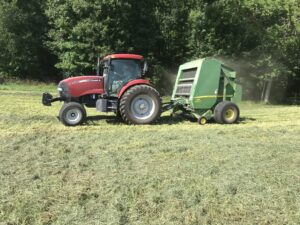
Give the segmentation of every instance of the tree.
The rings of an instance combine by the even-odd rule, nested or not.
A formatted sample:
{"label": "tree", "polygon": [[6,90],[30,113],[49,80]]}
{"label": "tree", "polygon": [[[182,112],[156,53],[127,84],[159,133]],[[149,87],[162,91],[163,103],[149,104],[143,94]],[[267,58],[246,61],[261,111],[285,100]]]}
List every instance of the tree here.
{"label": "tree", "polygon": [[152,37],[157,33],[155,25],[154,13],[155,5],[154,1],[147,0],[143,1],[133,0],[120,1],[116,0],[102,1],[67,0],[61,1],[55,1],[49,0],[47,4],[48,8],[47,12],[52,28],[48,35],[51,39],[48,43],[49,48],[58,56],[59,60],[57,67],[72,74],[80,74],[90,72],[94,69],[95,58],[99,55],[103,56],[111,53],[120,52],[140,53],[150,57],[154,55],[156,48],[156,39]]}
{"label": "tree", "polygon": [[189,1],[169,0],[161,0],[157,6],[156,15],[156,19],[158,22],[158,29],[160,33],[158,42],[160,46],[160,52],[159,59],[164,65],[171,66],[176,65],[183,62],[189,56],[188,47],[189,30],[188,19],[189,13],[191,6]]}
{"label": "tree", "polygon": [[274,84],[278,84],[282,85],[282,82],[273,82],[274,79],[278,81],[291,76],[296,76],[299,72],[299,41],[299,14],[300,10],[298,1],[291,0],[287,1],[259,0],[261,1],[251,0],[240,1],[234,0],[228,0],[206,1],[195,1],[195,6],[190,13],[189,20],[191,35],[189,44],[192,56],[197,57],[211,56],[213,55],[225,58],[232,58],[239,61],[243,58],[243,61],[250,61],[252,66],[243,71],[256,78],[262,93],[262,100],[269,102]]}
{"label": "tree", "polygon": [[16,76],[23,78],[38,78],[42,76],[48,75],[52,72],[54,58],[45,47],[43,43],[46,37],[48,31],[47,20],[43,10],[43,0],[29,0],[25,2],[20,0],[5,1],[4,0],[0,2],[0,72],[5,75]]}
{"label": "tree", "polygon": [[54,73],[54,63],[58,70],[67,76],[94,73],[94,67],[97,56],[123,52],[142,54],[149,60],[154,76],[152,80],[164,88],[169,85],[169,70],[177,67],[180,63],[197,58],[216,56],[229,61],[234,61],[233,66],[255,82],[255,88],[261,93],[256,96],[267,102],[273,99],[279,99],[276,89],[289,87],[285,95],[293,96],[300,92],[300,57],[299,53],[300,41],[300,2],[295,0],[282,1],[278,0],[162,0],[108,0],[104,1],[92,0],[1,0],[0,5],[0,73],[25,78],[40,78]]}

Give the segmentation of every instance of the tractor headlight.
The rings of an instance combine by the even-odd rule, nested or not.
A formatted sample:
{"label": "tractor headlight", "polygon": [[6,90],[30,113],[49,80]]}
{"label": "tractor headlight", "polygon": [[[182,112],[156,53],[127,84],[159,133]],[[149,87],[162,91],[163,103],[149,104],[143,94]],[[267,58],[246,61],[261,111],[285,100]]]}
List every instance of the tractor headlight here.
{"label": "tractor headlight", "polygon": [[60,82],[57,88],[58,91],[60,96],[64,98],[69,98],[70,96],[69,89],[66,83],[64,82]]}

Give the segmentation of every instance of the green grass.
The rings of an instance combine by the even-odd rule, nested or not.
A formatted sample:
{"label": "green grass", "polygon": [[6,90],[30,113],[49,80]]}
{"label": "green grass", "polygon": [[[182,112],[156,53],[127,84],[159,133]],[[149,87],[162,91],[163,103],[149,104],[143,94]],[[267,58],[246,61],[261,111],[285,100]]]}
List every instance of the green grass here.
{"label": "green grass", "polygon": [[55,87],[50,85],[11,85],[0,86],[0,225],[35,224],[131,224],[135,225],[140,224],[187,224],[300,224],[300,121],[299,106],[276,106],[245,103],[241,105],[241,124],[227,125],[210,124],[201,126],[187,120],[169,118],[169,113],[164,114],[158,125],[136,126],[128,126],[117,120],[113,114],[97,114],[93,108],[88,110],[89,119],[86,125],[73,128],[65,127],[56,119],[61,104],[57,103],[52,107],[41,106],[41,94],[45,89],[55,93]]}
{"label": "green grass", "polygon": [[39,93],[43,91],[50,91],[55,93],[56,89],[57,88],[55,84],[49,83],[48,84],[44,83],[37,82],[33,81],[24,81],[18,80],[20,81],[9,81],[1,85],[0,84],[0,88],[1,94],[3,94],[11,92],[15,92],[20,93],[20,92],[30,94],[35,94]]}

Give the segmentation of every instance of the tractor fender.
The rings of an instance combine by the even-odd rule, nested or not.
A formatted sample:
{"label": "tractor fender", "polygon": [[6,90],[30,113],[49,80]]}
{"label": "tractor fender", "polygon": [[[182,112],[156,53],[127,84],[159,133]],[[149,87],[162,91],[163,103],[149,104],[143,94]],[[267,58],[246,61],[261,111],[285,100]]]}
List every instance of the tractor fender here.
{"label": "tractor fender", "polygon": [[152,86],[149,80],[141,79],[136,79],[138,80],[134,80],[129,82],[125,85],[123,86],[119,92],[118,96],[119,100],[126,91],[127,90],[132,87],[138,85],[142,85],[140,84]]}

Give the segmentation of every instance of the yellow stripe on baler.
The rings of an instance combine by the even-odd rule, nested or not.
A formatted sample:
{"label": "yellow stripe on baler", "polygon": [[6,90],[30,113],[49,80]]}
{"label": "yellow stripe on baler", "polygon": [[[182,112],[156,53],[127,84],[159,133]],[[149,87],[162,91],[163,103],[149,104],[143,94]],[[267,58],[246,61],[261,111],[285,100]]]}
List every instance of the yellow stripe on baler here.
{"label": "yellow stripe on baler", "polygon": [[[207,98],[223,98],[223,95],[217,95],[219,96],[213,95],[209,96],[198,96],[193,98],[199,100]],[[225,96],[228,97],[234,97],[231,95],[227,95],[229,96]]]}

